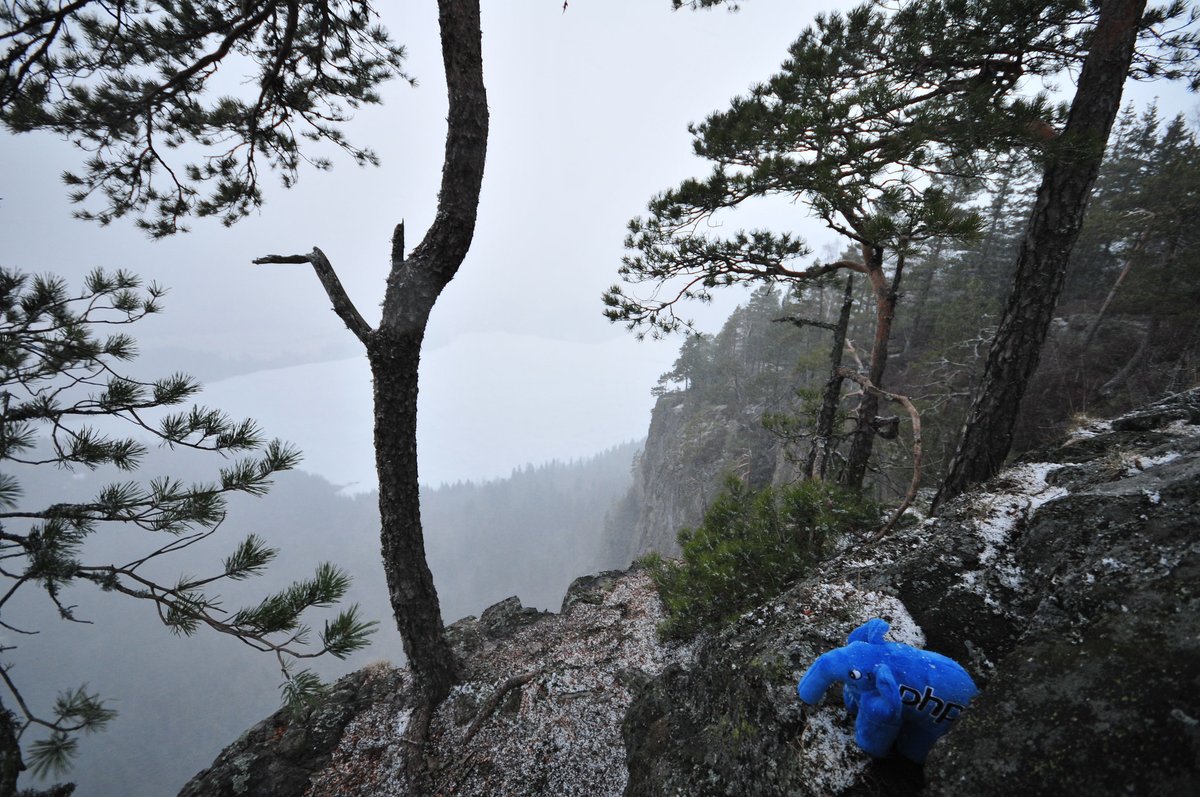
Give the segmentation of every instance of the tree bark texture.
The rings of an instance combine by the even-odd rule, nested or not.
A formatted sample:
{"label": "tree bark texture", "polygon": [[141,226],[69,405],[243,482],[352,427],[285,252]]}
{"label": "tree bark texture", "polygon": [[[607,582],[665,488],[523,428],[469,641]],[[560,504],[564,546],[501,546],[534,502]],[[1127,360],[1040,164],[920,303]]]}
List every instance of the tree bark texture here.
{"label": "tree bark texture", "polygon": [[393,248],[392,270],[389,275],[379,332],[395,333],[407,328],[424,327],[430,311],[442,289],[454,276],[466,255],[473,237],[484,167],[488,129],[488,109],[482,74],[481,37],[479,22],[479,0],[439,0],[439,20],[449,100],[445,154],[436,215],[426,235],[406,260]]}
{"label": "tree bark texture", "polygon": [[[867,377],[872,385],[880,388],[887,363],[889,341],[898,295],[898,289],[904,261],[899,261],[894,278],[889,288],[883,269],[883,249],[878,247],[864,247],[864,258],[868,268],[867,272],[876,302],[876,324]],[[862,487],[873,446],[875,434],[874,420],[878,411],[878,395],[865,389],[857,411],[856,426],[847,460],[847,466],[841,483],[851,489],[858,490]]]}
{"label": "tree bark texture", "polygon": [[403,337],[376,337],[368,349],[374,385],[375,419],[374,441],[378,476],[382,557],[395,621],[401,635],[409,664],[427,697],[436,702],[445,696],[457,677],[457,666],[445,637],[438,597],[426,559],[420,513],[416,437],[417,374],[423,330],[414,330]]}
{"label": "tree bark texture", "polygon": [[16,793],[17,782],[20,772],[24,769],[19,743],[17,737],[17,725],[16,718],[0,702],[0,797],[13,797]]}
{"label": "tree bark texture", "polygon": [[445,636],[438,597],[426,559],[420,511],[416,437],[418,377],[421,345],[429,315],[439,295],[458,270],[470,246],[475,225],[486,151],[488,113],[482,70],[479,0],[439,0],[439,23],[449,99],[448,124],[444,164],[435,220],[414,252],[405,260],[402,241],[395,243],[380,325],[368,335],[367,350],[374,381],[375,431],[374,436],[379,485],[382,555],[393,610],[409,662],[426,698],[435,704],[446,696],[457,678],[457,664]]}
{"label": "tree bark texture", "polygon": [[835,421],[844,377],[839,373],[853,301],[853,276],[849,275],[847,279],[839,320],[834,329],[835,335],[830,357],[831,367],[830,376],[825,388],[814,437],[805,469],[808,479],[825,479],[833,447]]}
{"label": "tree bark texture", "polygon": [[1064,281],[1068,258],[1078,236],[1090,194],[1101,164],[1108,136],[1116,116],[1134,52],[1139,22],[1147,0],[1104,0],[1064,131],[1051,145],[1047,165],[1028,226],[1018,253],[1014,285],[989,352],[982,379],[945,479],[935,499],[934,507],[956,496],[970,486],[997,474],[1009,452],[1023,394],[1036,367]]}

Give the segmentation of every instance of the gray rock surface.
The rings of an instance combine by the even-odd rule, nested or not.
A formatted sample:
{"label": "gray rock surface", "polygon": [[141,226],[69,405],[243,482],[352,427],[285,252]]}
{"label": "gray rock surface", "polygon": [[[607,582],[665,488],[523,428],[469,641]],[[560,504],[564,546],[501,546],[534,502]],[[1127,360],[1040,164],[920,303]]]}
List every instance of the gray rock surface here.
{"label": "gray rock surface", "polygon": [[1068,494],[1044,507],[1024,530],[1015,550],[1017,564],[1027,573],[1031,610],[1021,618],[1018,643],[996,660],[996,676],[962,725],[928,763],[930,795],[986,794],[1004,791],[1025,794],[1193,794],[1200,791],[1200,619],[1200,443],[1194,424],[1200,421],[1200,393],[1194,392],[1112,421],[1107,448],[1089,455],[1079,444],[1060,450],[1067,465],[1050,476]]}
{"label": "gray rock surface", "polygon": [[686,393],[669,393],[659,398],[654,408],[644,450],[635,467],[635,491],[640,506],[633,531],[624,550],[618,553],[617,561],[630,561],[652,550],[667,556],[678,556],[680,551],[677,536],[680,528],[698,525],[707,506],[723,489],[726,473],[735,472],[756,489],[772,483],[779,460],[780,441],[762,426],[763,407],[693,404],[693,399]]}
{"label": "gray rock surface", "polygon": [[[1200,431],[1195,410],[1200,391],[1190,391],[1108,424],[1093,424],[1065,443],[1036,452],[987,485],[951,504],[939,519],[913,519],[878,545],[852,545],[769,605],[749,614],[704,644],[691,668],[669,668],[638,696],[623,726],[631,765],[629,795],[1024,794],[1189,794],[1200,792],[1200,535]],[[795,698],[794,681],[819,653],[842,644],[847,633],[870,615],[892,620],[897,641],[915,641],[963,662],[984,691],[933,752],[923,771],[897,761],[871,761],[850,743],[852,729],[833,690],[824,706],[804,711]]]}
{"label": "gray rock surface", "polygon": [[[635,693],[668,663],[689,658],[686,647],[661,645],[654,632],[663,610],[646,571],[638,569],[579,578],[569,589],[560,614],[531,610],[512,597],[449,627],[450,638],[463,662],[463,679],[434,715],[428,763],[440,793],[477,796],[546,794],[558,797],[619,797],[628,781],[620,722]],[[328,702],[296,724],[280,713],[250,730],[183,790],[186,797],[240,795],[272,797],[388,797],[411,794],[401,754],[414,701],[407,688],[407,674],[381,664],[342,679]]]}
{"label": "gray rock surface", "polygon": [[403,699],[405,674],[387,667],[369,667],[340,679],[319,706],[302,717],[294,717],[283,709],[251,728],[221,754],[211,767],[196,775],[180,792],[180,797],[299,797],[308,790],[312,776],[326,767],[348,724],[360,713],[373,706],[388,705]]}
{"label": "gray rock surface", "polygon": [[[450,628],[451,637],[464,662],[465,679],[434,717],[431,763],[443,794],[528,796],[883,795],[1169,795],[1200,792],[1200,393],[1197,388],[1110,422],[1089,422],[1064,442],[1034,452],[989,483],[949,504],[938,519],[911,512],[885,540],[847,539],[838,553],[786,592],[691,646],[664,646],[653,634],[663,610],[644,571],[609,572],[576,580],[557,615],[525,608],[513,597]],[[184,790],[185,795],[380,797],[410,794],[398,761],[409,713],[405,674],[381,666],[342,679],[328,704],[295,725],[279,714],[252,729]],[[967,667],[983,691],[921,768],[899,760],[872,760],[854,745],[852,724],[833,689],[820,707],[802,707],[795,694],[796,680],[818,655],[842,644],[850,630],[873,616],[890,621],[889,638],[949,654]]]}

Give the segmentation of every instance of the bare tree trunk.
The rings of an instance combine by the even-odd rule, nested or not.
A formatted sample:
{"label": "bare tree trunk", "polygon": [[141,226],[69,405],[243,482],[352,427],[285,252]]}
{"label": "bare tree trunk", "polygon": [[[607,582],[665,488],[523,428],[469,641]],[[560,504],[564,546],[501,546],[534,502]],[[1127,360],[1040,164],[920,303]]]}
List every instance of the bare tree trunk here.
{"label": "bare tree trunk", "polygon": [[457,666],[445,638],[438,597],[426,559],[420,514],[416,441],[417,374],[423,329],[405,335],[374,338],[368,350],[373,379],[376,414],[374,440],[379,489],[382,555],[394,617],[401,634],[409,664],[429,697],[436,702],[447,694],[457,675]]}
{"label": "bare tree trunk", "polygon": [[[1127,257],[1126,262],[1097,313],[1096,318],[1090,328],[1081,347],[1081,360],[1101,326],[1108,308],[1111,304],[1121,284],[1131,270],[1137,256],[1147,241],[1151,232],[1150,219],[1146,223],[1138,237],[1134,246]],[[1146,212],[1149,217],[1153,219],[1154,214]]]}
{"label": "bare tree trunk", "polygon": [[445,698],[457,677],[457,666],[444,632],[437,594],[426,561],[420,512],[416,440],[418,375],[421,344],[429,315],[441,291],[455,275],[469,249],[475,226],[486,152],[488,114],[482,67],[479,0],[439,0],[439,21],[449,103],[446,146],[436,220],[409,258],[404,260],[402,226],[399,241],[393,240],[392,263],[380,322],[367,347],[375,385],[375,439],[380,498],[382,555],[393,609],[411,667],[419,679],[426,698],[435,704]]}
{"label": "bare tree trunk", "polygon": [[905,495],[890,517],[876,532],[872,541],[878,541],[890,532],[911,504],[919,487],[922,467],[922,434],[920,414],[908,397],[880,390],[864,377],[844,368],[839,368],[839,374],[860,384],[864,391],[870,391],[883,398],[901,404],[909,414],[912,426],[912,438],[913,470],[909,486]]}
{"label": "bare tree trunk", "polygon": [[813,439],[805,469],[806,476],[811,479],[824,479],[826,474],[834,443],[834,428],[841,389],[844,377],[839,373],[853,301],[853,276],[849,275],[847,279],[839,320],[836,325],[833,345],[830,357],[831,366],[830,377],[826,385]]}
{"label": "bare tree trunk", "polygon": [[1136,351],[1119,371],[1098,389],[1097,394],[1101,397],[1107,398],[1125,383],[1140,365],[1144,364],[1145,356],[1157,331],[1159,323],[1158,316],[1152,316],[1144,335]]}
{"label": "bare tree trunk", "polygon": [[935,501],[935,509],[970,486],[993,476],[1002,466],[1010,450],[1013,431],[1027,383],[1034,372],[1064,280],[1067,262],[1081,227],[1087,203],[1103,157],[1107,139],[1119,107],[1123,86],[1131,63],[1138,27],[1147,0],[1104,0],[1064,132],[1054,142],[1029,225],[1019,251],[1013,288],[988,356],[981,384],[968,416],[957,451]]}
{"label": "bare tree trunk", "polygon": [[[426,704],[421,715],[427,724],[432,708],[446,696],[458,677],[457,664],[446,638],[437,594],[426,560],[420,511],[416,437],[418,376],[421,347],[429,315],[440,294],[459,269],[473,238],[485,159],[488,128],[488,112],[482,69],[479,0],[439,0],[439,21],[449,103],[445,154],[436,217],[424,238],[406,260],[404,253],[404,224],[397,225],[392,242],[392,257],[380,324],[373,331],[348,298],[331,264],[318,248],[306,255],[260,257],[255,263],[311,263],[328,295],[334,310],[365,345],[374,381],[375,452],[378,476],[382,555],[392,607],[408,660]],[[425,728],[416,727],[413,734],[423,743]]]}
{"label": "bare tree trunk", "polygon": [[913,316],[910,335],[906,337],[904,351],[908,350],[910,340],[922,340],[926,338],[923,328],[928,316],[928,303],[937,270],[942,264],[942,256],[946,243],[945,239],[937,238],[929,255],[925,260],[925,267],[916,291],[916,300],[913,304]]}
{"label": "bare tree trunk", "polygon": [[[867,377],[873,386],[880,387],[887,363],[889,342],[898,296],[898,290],[903,270],[904,258],[900,256],[892,283],[888,285],[883,270],[883,249],[878,247],[866,248],[864,253],[868,268],[868,274],[876,301],[876,324]],[[874,423],[878,408],[878,395],[865,389],[857,413],[857,423],[847,461],[847,468],[842,480],[845,486],[857,490],[862,488],[876,433]]]}

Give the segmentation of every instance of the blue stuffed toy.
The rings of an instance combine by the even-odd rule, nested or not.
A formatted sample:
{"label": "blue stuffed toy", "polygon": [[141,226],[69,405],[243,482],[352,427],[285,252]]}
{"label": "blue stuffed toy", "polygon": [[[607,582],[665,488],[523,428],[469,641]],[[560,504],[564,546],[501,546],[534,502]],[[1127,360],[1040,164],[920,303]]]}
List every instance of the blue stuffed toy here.
{"label": "blue stuffed toy", "polygon": [[923,763],[932,745],[947,732],[978,691],[970,676],[958,663],[943,655],[884,640],[889,624],[876,617],[850,633],[847,645],[821,655],[802,677],[797,687],[800,700],[816,706],[834,681],[844,681],[843,700],[852,715],[856,713],[856,742],[867,754],[882,758],[894,751],[916,763]]}

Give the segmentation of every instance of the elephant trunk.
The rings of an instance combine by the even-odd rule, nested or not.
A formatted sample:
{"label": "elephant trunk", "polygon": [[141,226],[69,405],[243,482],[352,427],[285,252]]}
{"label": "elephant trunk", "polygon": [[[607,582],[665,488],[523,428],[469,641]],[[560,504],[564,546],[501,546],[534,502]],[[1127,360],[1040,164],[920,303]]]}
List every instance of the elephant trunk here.
{"label": "elephant trunk", "polygon": [[810,705],[816,705],[820,702],[828,688],[836,681],[844,679],[844,668],[839,667],[839,651],[831,651],[817,658],[804,675],[798,684],[797,691],[801,700]]}

